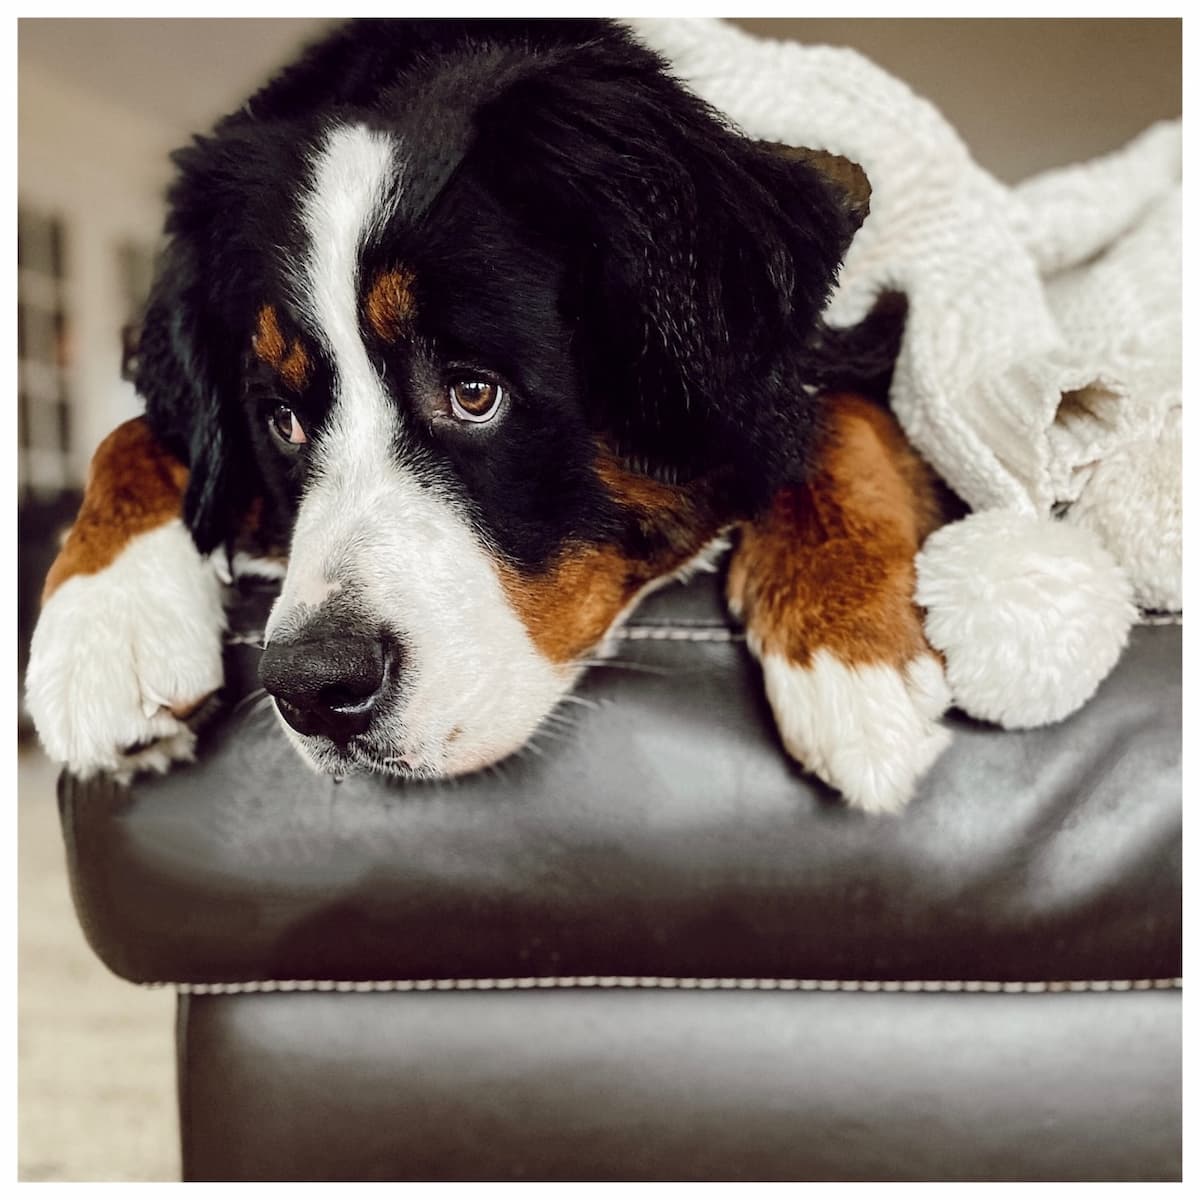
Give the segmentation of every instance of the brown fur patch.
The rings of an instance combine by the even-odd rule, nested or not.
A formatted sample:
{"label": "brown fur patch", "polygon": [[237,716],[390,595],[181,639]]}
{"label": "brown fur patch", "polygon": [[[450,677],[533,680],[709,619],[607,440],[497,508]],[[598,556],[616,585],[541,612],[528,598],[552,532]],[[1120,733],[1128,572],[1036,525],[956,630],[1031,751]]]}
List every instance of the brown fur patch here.
{"label": "brown fur patch", "polygon": [[416,312],[416,305],[412,290],[415,279],[413,272],[406,268],[396,268],[379,274],[367,295],[364,304],[367,320],[376,334],[385,342],[395,342],[410,327]]}
{"label": "brown fur patch", "polygon": [[861,166],[853,161],[827,151],[790,146],[783,143],[767,143],[783,157],[796,159],[804,162],[817,171],[838,190],[848,211],[855,219],[859,226],[870,212],[871,187],[867,175]]}
{"label": "brown fur patch", "polygon": [[915,455],[888,413],[859,396],[838,396],[829,399],[832,422],[822,462],[808,483],[782,489],[765,515],[744,527],[730,570],[727,593],[734,612],[742,615],[764,654],[778,654],[803,667],[818,649],[825,649],[846,664],[903,663],[928,650],[912,599],[915,581],[914,558],[924,538],[942,521],[932,471]]}
{"label": "brown fur patch", "polygon": [[579,546],[565,551],[547,571],[530,577],[508,563],[500,563],[499,576],[507,597],[539,651],[553,663],[569,663],[596,645],[639,588],[634,567],[614,546]]}
{"label": "brown fur patch", "polygon": [[307,385],[311,372],[311,363],[306,351],[297,338],[289,342],[282,333],[274,305],[265,305],[260,309],[257,328],[252,340],[252,347],[257,357],[272,367],[293,391],[301,391]]}
{"label": "brown fur patch", "polygon": [[162,449],[142,417],[123,423],[101,443],[92,460],[81,510],[46,578],[42,598],[43,604],[65,580],[77,575],[96,573],[108,567],[134,538],[181,516],[182,498],[188,476],[187,469]]}
{"label": "brown fur patch", "polygon": [[686,486],[668,485],[630,471],[602,448],[594,465],[598,478],[626,514],[631,541],[646,548],[643,557],[633,557],[616,544],[568,546],[548,569],[532,576],[505,562],[499,565],[500,578],[509,602],[526,627],[539,651],[554,663],[570,663],[597,645],[622,611],[647,584],[682,567],[722,530],[715,499],[717,480],[700,480]]}

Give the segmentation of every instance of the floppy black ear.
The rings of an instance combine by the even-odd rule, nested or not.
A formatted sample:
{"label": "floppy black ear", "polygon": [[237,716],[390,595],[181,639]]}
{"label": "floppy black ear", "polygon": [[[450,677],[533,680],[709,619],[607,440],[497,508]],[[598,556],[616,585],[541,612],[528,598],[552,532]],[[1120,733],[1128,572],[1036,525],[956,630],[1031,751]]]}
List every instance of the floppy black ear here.
{"label": "floppy black ear", "polygon": [[624,452],[674,477],[733,462],[766,486],[801,469],[814,403],[806,390],[805,348],[828,297],[839,263],[864,213],[864,200],[831,178],[822,157],[787,153],[739,134],[666,74],[658,57],[630,41],[592,45],[546,61],[481,108],[477,118],[478,137],[471,155],[483,183],[504,193],[536,226],[553,230],[573,261],[568,304],[580,330],[594,402]]}
{"label": "floppy black ear", "polygon": [[248,124],[232,127],[219,136],[198,137],[171,156],[178,172],[168,192],[167,246],[160,257],[139,343],[136,386],[145,403],[147,419],[161,440],[188,464],[190,471],[183,516],[201,552],[207,552],[236,533],[240,520],[261,488],[241,389],[250,337],[248,304],[259,289],[262,247],[276,245],[287,230],[279,215],[278,179],[299,177],[304,147],[300,136],[275,124],[267,134]]}
{"label": "floppy black ear", "polygon": [[238,343],[211,312],[204,276],[197,264],[194,251],[179,237],[171,243],[161,258],[139,339],[135,385],[145,404],[147,420],[161,442],[189,466],[189,480],[184,499],[184,519],[200,552],[207,553],[233,534],[238,521],[251,503],[255,473],[245,438],[236,436],[243,422],[233,347]]}

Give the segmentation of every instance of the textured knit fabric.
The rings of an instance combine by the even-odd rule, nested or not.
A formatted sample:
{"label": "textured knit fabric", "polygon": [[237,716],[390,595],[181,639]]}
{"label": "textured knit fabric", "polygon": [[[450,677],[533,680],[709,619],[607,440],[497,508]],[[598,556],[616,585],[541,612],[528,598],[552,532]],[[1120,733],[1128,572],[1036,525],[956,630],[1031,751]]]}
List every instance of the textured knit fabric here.
{"label": "textured knit fabric", "polygon": [[[974,509],[1007,508],[1045,517],[1079,500],[1105,460],[1153,452],[1176,428],[1181,398],[1181,129],[1178,121],[1159,123],[1112,155],[1038,176],[1012,189],[976,165],[963,141],[933,105],[853,50],[757,39],[717,20],[633,21],[636,34],[666,57],[679,78],[751,136],[832,151],[862,164],[872,185],[871,212],[852,245],[826,318],[835,326],[857,323],[886,288],[908,295],[909,317],[892,387],[892,404],[913,443]],[[1130,561],[1123,546],[1107,546],[1144,596],[1172,597],[1168,579],[1178,579],[1178,539]],[[1169,451],[1156,454],[1152,496],[1123,495],[1122,508],[1159,520],[1179,502],[1179,457]]]}

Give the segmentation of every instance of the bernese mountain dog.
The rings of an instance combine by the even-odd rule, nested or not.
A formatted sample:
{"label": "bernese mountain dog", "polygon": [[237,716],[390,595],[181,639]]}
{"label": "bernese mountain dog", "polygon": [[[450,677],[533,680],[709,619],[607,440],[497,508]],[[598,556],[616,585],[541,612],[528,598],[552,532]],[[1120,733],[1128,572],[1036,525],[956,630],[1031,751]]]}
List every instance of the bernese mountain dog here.
{"label": "bernese mountain dog", "polygon": [[188,712],[221,684],[221,564],[248,547],[278,565],[282,586],[267,625],[260,675],[298,752],[316,770],[431,778],[471,772],[518,750],[559,703],[644,594],[732,545],[727,588],[730,610],[744,625],[787,751],[863,810],[898,810],[945,743],[946,684],[912,601],[915,551],[940,518],[936,485],[883,406],[837,382],[885,370],[880,337],[830,331],[820,320],[841,260],[869,205],[863,171],[831,154],[750,140],[689,92],[626,29],[606,21],[354,21],[315,47],[177,156],[163,251],[140,339],[136,380],[146,415],[119,428],[96,453],[82,510],[48,579],[27,680],[27,702],[47,751],[76,774],[158,767],[192,752]]}

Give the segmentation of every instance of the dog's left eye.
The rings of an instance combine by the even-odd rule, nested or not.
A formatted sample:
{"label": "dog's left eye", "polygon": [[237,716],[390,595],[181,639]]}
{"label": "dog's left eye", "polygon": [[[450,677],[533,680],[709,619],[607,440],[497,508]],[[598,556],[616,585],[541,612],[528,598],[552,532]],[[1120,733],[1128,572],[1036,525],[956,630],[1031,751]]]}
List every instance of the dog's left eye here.
{"label": "dog's left eye", "polygon": [[270,425],[276,437],[290,447],[302,446],[308,442],[307,434],[292,409],[285,406],[277,406],[270,417]]}
{"label": "dog's left eye", "polygon": [[497,381],[482,377],[464,377],[450,381],[447,389],[453,415],[463,421],[478,423],[490,420],[499,409],[505,398],[505,390]]}

